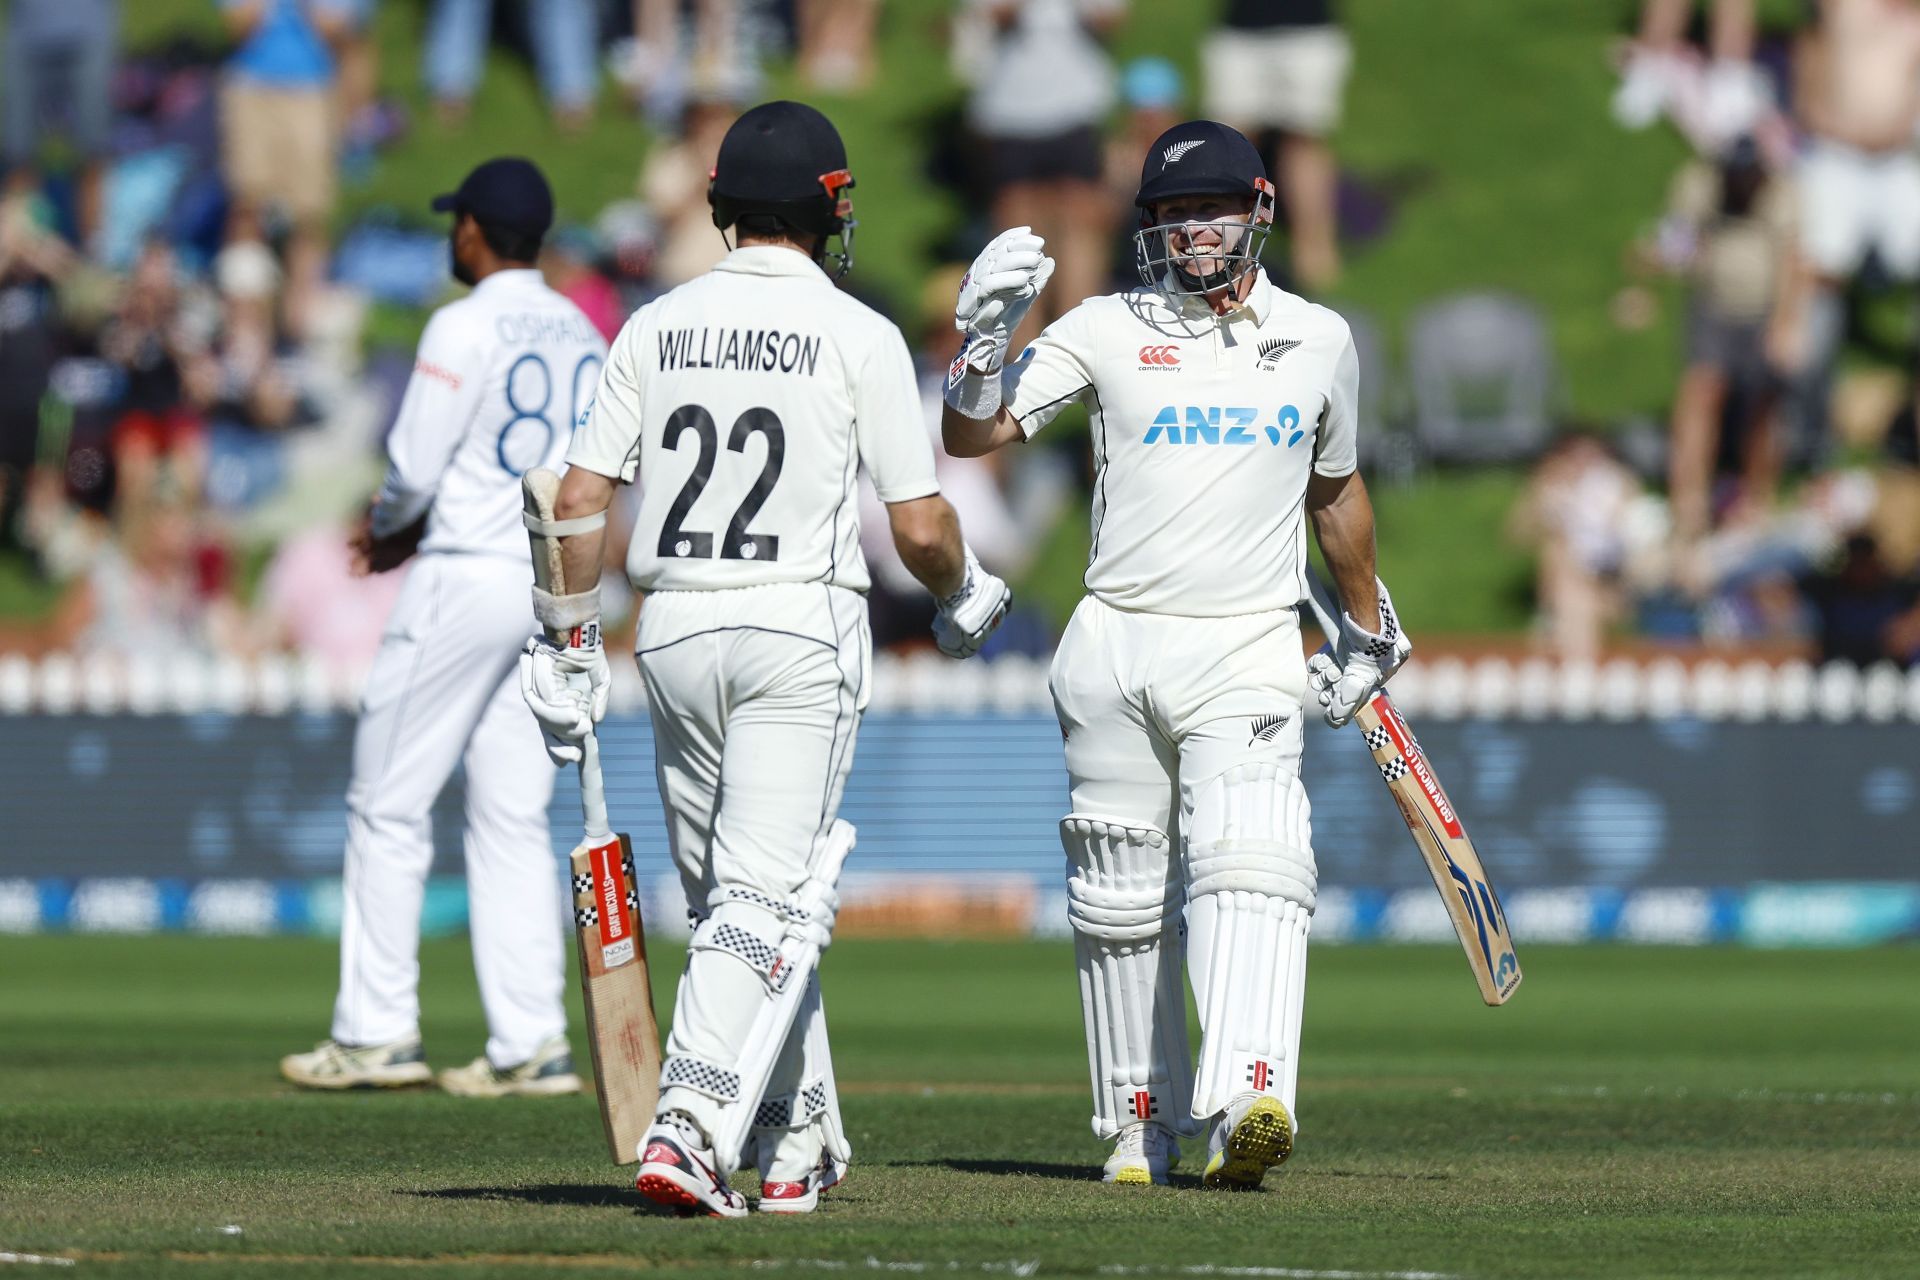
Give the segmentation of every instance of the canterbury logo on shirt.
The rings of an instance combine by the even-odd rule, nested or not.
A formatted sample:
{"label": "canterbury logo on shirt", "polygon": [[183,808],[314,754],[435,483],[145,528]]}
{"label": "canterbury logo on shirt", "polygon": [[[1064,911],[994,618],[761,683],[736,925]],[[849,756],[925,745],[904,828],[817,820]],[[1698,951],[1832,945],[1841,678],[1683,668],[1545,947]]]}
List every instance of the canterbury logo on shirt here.
{"label": "canterbury logo on shirt", "polygon": [[1179,346],[1170,344],[1144,346],[1139,349],[1138,358],[1142,366],[1177,366],[1180,362],[1178,355]]}

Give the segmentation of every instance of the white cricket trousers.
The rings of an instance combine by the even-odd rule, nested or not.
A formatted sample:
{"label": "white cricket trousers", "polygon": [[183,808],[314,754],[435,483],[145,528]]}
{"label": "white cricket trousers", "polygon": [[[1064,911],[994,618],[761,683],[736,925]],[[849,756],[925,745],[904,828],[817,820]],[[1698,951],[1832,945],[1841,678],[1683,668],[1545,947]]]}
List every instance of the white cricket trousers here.
{"label": "white cricket trousers", "polygon": [[[638,629],[636,658],[647,689],[669,845],[691,913],[704,920],[715,889],[742,889],[778,903],[788,900],[809,876],[812,853],[837,815],[870,685],[871,643],[865,598],[844,588],[811,582],[708,591],[661,591],[646,595]],[[733,957],[695,947],[679,987],[666,1058],[697,1060],[729,1071],[741,1065],[760,1006],[771,998],[759,976]],[[670,1084],[662,1093],[660,1108],[683,1110],[713,1133],[720,1122],[720,1101],[695,1089]],[[799,1053],[781,1055],[765,1091],[769,1098],[794,1090],[802,1065]],[[757,1097],[733,1105],[757,1106]]]}
{"label": "white cricket trousers", "polygon": [[532,628],[530,564],[484,555],[426,554],[414,562],[388,623],[369,678],[355,738],[345,866],[340,983],[331,1034],[341,1044],[385,1043],[413,1036],[419,1029],[418,952],[422,903],[432,857],[430,808],[456,767],[464,764],[466,791],[464,848],[475,968],[489,1030],[485,1054],[499,1068],[526,1062],[545,1039],[564,1032],[564,953],[560,883],[546,816],[557,774],[518,686],[517,657]]}
{"label": "white cricket trousers", "polygon": [[[1108,815],[1145,823],[1177,839],[1191,829],[1196,797],[1205,784],[1239,765],[1276,765],[1284,779],[1297,781],[1302,747],[1302,707],[1307,675],[1297,615],[1291,609],[1215,618],[1180,617],[1116,609],[1089,595],[1077,607],[1057,649],[1049,681],[1063,734],[1073,812]],[[1305,845],[1305,831],[1293,834]]]}

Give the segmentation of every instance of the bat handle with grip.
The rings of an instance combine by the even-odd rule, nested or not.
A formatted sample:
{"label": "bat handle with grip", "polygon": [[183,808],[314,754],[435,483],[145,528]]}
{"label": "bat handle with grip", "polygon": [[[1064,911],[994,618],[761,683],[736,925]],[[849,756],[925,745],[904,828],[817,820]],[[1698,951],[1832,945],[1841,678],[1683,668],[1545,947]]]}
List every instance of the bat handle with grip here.
{"label": "bat handle with grip", "polygon": [[606,843],[612,839],[601,768],[597,734],[590,731],[582,741],[582,755],[579,764],[579,776],[586,840],[588,844],[598,846]]}

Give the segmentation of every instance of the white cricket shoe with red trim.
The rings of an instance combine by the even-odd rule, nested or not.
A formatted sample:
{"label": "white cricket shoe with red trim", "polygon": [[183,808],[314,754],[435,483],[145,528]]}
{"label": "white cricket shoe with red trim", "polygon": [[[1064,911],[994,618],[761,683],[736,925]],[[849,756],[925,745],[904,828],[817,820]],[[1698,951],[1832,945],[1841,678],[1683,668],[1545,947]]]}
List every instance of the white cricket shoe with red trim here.
{"label": "white cricket shoe with red trim", "polygon": [[708,1139],[691,1119],[676,1110],[659,1115],[641,1140],[636,1189],[648,1199],[683,1216],[742,1217],[749,1211],[746,1199],[730,1187],[720,1174]]}
{"label": "white cricket shoe with red trim", "polygon": [[764,1213],[808,1213],[815,1210],[821,1193],[843,1181],[849,1167],[847,1163],[822,1153],[819,1163],[797,1179],[785,1180],[770,1176],[763,1183],[757,1210]]}

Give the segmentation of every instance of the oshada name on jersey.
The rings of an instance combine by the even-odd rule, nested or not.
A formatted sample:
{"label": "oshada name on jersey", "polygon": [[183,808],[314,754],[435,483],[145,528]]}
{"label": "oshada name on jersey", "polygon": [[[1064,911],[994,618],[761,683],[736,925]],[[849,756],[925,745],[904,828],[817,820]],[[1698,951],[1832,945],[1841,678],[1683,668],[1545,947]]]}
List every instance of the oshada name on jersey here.
{"label": "oshada name on jersey", "polygon": [[777,330],[684,328],[657,332],[661,371],[698,368],[814,374],[822,338]]}

